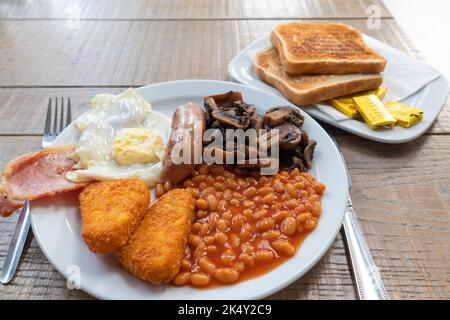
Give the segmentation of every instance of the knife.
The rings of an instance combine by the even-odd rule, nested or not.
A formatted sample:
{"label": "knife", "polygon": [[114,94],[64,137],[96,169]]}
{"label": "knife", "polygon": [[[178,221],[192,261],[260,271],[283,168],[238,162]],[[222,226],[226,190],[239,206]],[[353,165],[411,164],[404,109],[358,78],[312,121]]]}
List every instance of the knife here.
{"label": "knife", "polygon": [[343,222],[343,227],[342,231],[347,249],[349,253],[352,269],[353,276],[356,283],[358,296],[360,300],[389,300],[389,297],[377,268],[365,240],[356,215],[350,196],[350,190],[352,186],[352,182],[345,160],[344,156],[336,139],[331,133],[327,131],[330,137],[333,141],[341,156],[345,167],[349,185],[349,192],[346,209]]}

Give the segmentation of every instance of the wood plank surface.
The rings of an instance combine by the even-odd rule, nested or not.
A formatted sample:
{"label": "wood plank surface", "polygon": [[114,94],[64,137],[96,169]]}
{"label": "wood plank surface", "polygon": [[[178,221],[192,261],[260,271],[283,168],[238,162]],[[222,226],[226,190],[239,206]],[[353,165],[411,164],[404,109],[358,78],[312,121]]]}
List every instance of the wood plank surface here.
{"label": "wood plank surface", "polygon": [[[83,21],[80,29],[67,28],[64,21],[26,21],[4,21],[0,30],[0,66],[0,87],[25,86],[140,86],[154,82],[191,78],[228,79],[227,69],[228,64],[235,55],[246,46],[263,35],[269,33],[281,20],[248,20],[164,21]],[[382,20],[380,30],[368,30],[365,19],[350,19],[345,22],[376,38],[410,54],[417,54],[392,20]]]}
{"label": "wood plank surface", "polygon": [[377,0],[270,0],[187,0],[183,1],[177,0],[129,0],[125,1],[117,0],[77,0],[61,1],[41,0],[38,5],[28,0],[18,0],[14,1],[6,1],[0,4],[0,19],[134,19],[243,19],[306,18],[360,18],[367,17],[369,13],[366,9],[371,5],[376,5],[379,9],[380,17],[392,17],[382,2]]}

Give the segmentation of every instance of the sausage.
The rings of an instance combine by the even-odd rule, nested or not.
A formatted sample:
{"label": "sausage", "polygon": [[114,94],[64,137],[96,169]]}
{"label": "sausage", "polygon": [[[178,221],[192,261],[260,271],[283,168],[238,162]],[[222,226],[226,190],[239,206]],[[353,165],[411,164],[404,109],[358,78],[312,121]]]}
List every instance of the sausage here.
{"label": "sausage", "polygon": [[171,135],[165,154],[163,161],[163,171],[165,176],[174,183],[180,182],[187,178],[194,169],[194,164],[201,164],[202,154],[202,146],[203,136],[206,126],[206,118],[204,110],[199,106],[193,103],[188,103],[177,108],[173,116],[172,122]]}

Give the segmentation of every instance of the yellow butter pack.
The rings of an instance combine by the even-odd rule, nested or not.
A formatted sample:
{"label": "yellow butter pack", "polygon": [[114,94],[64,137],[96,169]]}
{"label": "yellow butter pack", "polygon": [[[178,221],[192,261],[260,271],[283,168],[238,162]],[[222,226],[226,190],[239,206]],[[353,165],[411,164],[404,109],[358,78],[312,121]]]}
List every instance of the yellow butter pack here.
{"label": "yellow butter pack", "polygon": [[393,101],[388,101],[385,105],[385,107],[389,112],[397,121],[397,123],[401,126],[408,128],[420,122],[423,118],[423,112],[421,109],[410,106],[399,102]]}
{"label": "yellow butter pack", "polygon": [[371,128],[376,129],[380,127],[391,127],[395,125],[397,121],[389,112],[384,106],[378,97],[374,93],[369,95],[365,95],[357,96],[353,98],[356,108],[361,115],[365,121]]}
{"label": "yellow butter pack", "polygon": [[380,87],[374,90],[367,91],[362,93],[344,96],[339,98],[332,99],[328,101],[330,105],[346,115],[350,118],[355,119],[359,118],[359,114],[354,102],[353,98],[357,96],[367,95],[374,94],[381,100],[384,98],[387,92],[387,88]]}

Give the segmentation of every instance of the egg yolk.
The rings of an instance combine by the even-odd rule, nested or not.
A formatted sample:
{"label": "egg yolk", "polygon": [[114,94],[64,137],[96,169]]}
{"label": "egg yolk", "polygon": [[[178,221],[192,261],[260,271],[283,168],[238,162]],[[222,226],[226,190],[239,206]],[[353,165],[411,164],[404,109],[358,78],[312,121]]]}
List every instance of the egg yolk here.
{"label": "egg yolk", "polygon": [[153,131],[145,128],[131,128],[129,129],[123,129],[117,132],[112,144],[112,158],[121,165],[129,165],[137,163],[151,163],[158,162],[160,159],[161,151],[163,151],[165,147],[162,138]]}

